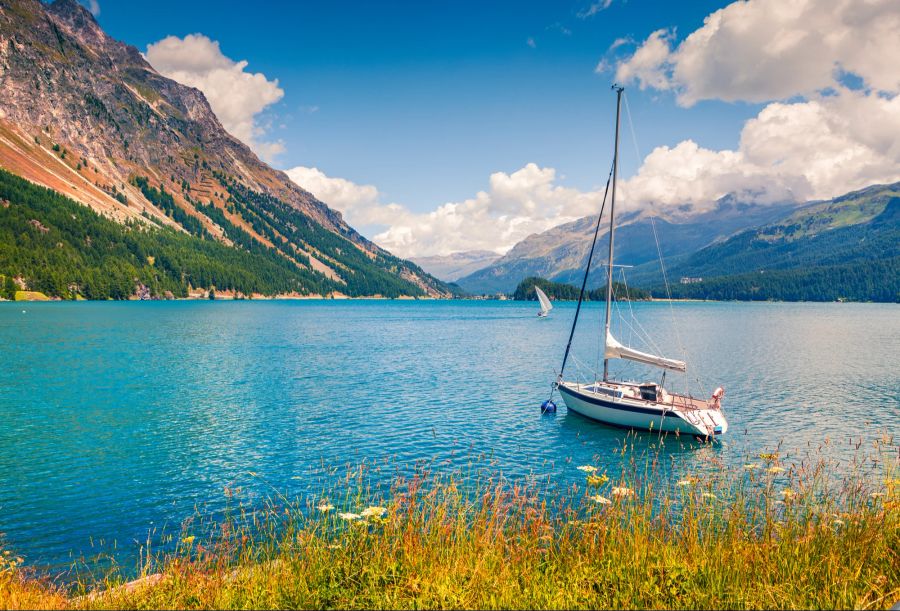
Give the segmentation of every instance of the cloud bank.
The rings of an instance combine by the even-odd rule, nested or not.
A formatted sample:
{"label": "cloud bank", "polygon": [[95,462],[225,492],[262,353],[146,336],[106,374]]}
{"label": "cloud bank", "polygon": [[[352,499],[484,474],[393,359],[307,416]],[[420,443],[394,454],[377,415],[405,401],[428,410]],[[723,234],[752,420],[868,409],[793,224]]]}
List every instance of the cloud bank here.
{"label": "cloud bank", "polygon": [[357,184],[342,178],[331,178],[317,168],[297,167],[286,171],[291,179],[323,201],[341,211],[350,224],[356,226],[378,226],[387,228],[372,237],[377,244],[402,257],[440,255],[469,250],[489,250],[502,253],[529,235],[547,230],[557,225],[596,212],[603,194],[599,192],[584,192],[557,184],[556,170],[531,163],[512,173],[496,172],[489,176],[488,188],[463,201],[446,203],[431,212],[417,213],[397,203],[381,203],[381,196],[375,186]]}
{"label": "cloud bank", "polygon": [[718,198],[731,192],[756,203],[827,198],[874,183],[900,181],[900,61],[900,4],[892,0],[847,1],[835,0],[784,2],[773,0],[738,1],[706,17],[704,24],[675,47],[675,33],[665,28],[653,32],[629,57],[619,63],[614,77],[621,83],[675,94],[677,103],[687,108],[702,100],[769,103],[744,125],[737,150],[706,150],[688,139],[673,147],[659,147],[649,154],[636,175],[625,183],[623,191],[632,203],[663,208],[687,204],[693,209],[707,209]]}
{"label": "cloud bank", "polygon": [[284,94],[276,79],[270,81],[263,73],[251,73],[247,71],[248,61],[235,62],[223,54],[218,43],[201,34],[191,34],[181,38],[170,36],[148,46],[145,56],[149,63],[161,74],[178,82],[198,89],[204,93],[214,112],[228,132],[248,145],[264,160],[270,161],[285,149],[282,142],[262,140],[267,130],[260,125],[258,116],[264,109],[280,100]]}
{"label": "cloud bank", "polygon": [[674,34],[666,29],[655,31],[629,59],[619,65],[615,79],[625,83],[635,82],[642,88],[674,91],[680,104],[690,106],[701,100],[765,102],[815,94],[829,88],[840,88],[845,74],[857,75],[870,90],[897,93],[900,88],[900,5],[894,0],[799,0],[788,2],[777,0],[750,0],[736,2],[707,16],[702,27],[688,35],[681,44],[672,49]]}

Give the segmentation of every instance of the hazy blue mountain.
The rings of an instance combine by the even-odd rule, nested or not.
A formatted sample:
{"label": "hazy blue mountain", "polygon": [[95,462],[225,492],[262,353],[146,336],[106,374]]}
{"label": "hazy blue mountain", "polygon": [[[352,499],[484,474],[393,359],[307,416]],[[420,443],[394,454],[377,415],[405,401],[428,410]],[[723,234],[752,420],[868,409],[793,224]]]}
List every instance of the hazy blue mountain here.
{"label": "hazy blue mountain", "polygon": [[[790,204],[764,206],[742,203],[729,196],[721,199],[713,210],[687,219],[651,219],[644,214],[632,213],[617,217],[616,244],[616,263],[637,266],[650,262],[659,270],[657,246],[653,231],[655,227],[663,257],[668,262],[747,228],[757,226],[789,215],[796,207]],[[536,276],[562,282],[580,282],[596,223],[597,216],[589,216],[528,237],[514,246],[506,255],[489,265],[456,281],[461,287],[472,293],[512,292],[520,281],[529,276]],[[603,268],[599,265],[607,260],[606,236],[609,230],[606,225],[601,231],[594,257],[594,270],[589,286],[602,284]]]}
{"label": "hazy blue mountain", "polygon": [[453,282],[491,264],[501,256],[492,251],[478,250],[453,253],[448,255],[425,256],[421,257],[413,257],[409,259],[428,273],[441,280],[448,282]]}

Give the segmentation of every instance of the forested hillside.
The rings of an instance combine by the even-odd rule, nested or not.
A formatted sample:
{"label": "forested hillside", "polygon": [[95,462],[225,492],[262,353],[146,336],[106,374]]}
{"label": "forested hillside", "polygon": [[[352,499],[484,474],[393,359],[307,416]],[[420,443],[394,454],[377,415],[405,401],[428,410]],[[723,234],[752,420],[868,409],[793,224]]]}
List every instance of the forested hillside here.
{"label": "forested hillside", "polygon": [[[729,239],[700,250],[671,266],[672,296],[715,299],[832,301],[837,300],[900,302],[900,185],[872,186],[832,200],[807,204],[782,221],[740,233]],[[687,284],[677,283],[682,276],[703,280]],[[665,292],[657,285],[653,292],[658,296]]]}
{"label": "forested hillside", "polygon": [[[520,282],[513,294],[514,300],[537,300],[535,286],[540,287],[548,296],[551,300],[570,301],[578,300],[580,288],[570,284],[554,282],[538,277],[529,277]],[[613,282],[613,292],[616,300],[648,300],[651,296],[649,292],[635,287],[626,287],[623,283]],[[588,301],[604,301],[606,297],[606,286],[590,290],[586,290],[584,298]]]}
{"label": "forested hillside", "polygon": [[[120,224],[51,190],[36,186],[0,168],[0,276],[22,279],[28,289],[63,298],[126,299],[144,288],[151,297],[185,297],[192,288],[227,290],[249,295],[256,293],[271,295],[282,293],[321,294],[338,291],[350,295],[379,294],[390,297],[425,294],[420,288],[397,277],[375,270],[367,274],[366,261],[358,261],[361,280],[344,283],[298,265],[283,253],[248,239],[242,248],[239,231],[230,226],[236,248],[207,237],[193,236],[169,227],[159,227],[139,219]],[[311,230],[338,237],[310,222]]]}
{"label": "forested hillside", "polygon": [[[893,257],[888,259],[841,265],[783,270],[769,270],[705,279],[701,282],[689,284],[676,284],[671,287],[671,296],[677,298],[755,301],[771,300],[792,301],[851,301],[900,302],[900,257]],[[666,297],[664,289],[658,287],[653,290],[654,297]]]}

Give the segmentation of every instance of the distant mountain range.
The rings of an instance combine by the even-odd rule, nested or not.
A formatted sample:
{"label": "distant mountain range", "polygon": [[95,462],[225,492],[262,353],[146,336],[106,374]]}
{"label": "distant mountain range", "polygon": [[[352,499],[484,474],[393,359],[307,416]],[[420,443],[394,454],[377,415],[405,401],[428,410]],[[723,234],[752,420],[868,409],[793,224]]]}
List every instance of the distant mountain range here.
{"label": "distant mountain range", "polygon": [[482,250],[459,252],[443,256],[412,257],[410,260],[428,273],[443,281],[452,282],[490,265],[501,257],[496,252]]}
{"label": "distant mountain range", "polygon": [[[616,247],[616,262],[635,266],[658,261],[657,245],[653,233],[654,225],[659,239],[659,247],[665,259],[693,252],[746,228],[756,226],[789,215],[796,206],[789,204],[764,206],[740,203],[730,196],[721,199],[713,210],[687,219],[650,219],[646,214],[630,213],[617,216]],[[530,236],[517,244],[505,255],[489,265],[457,280],[462,289],[474,293],[511,293],[523,278],[535,276],[561,282],[580,282],[597,220],[597,216],[591,216]],[[600,244],[608,233],[608,224],[605,218],[594,257],[594,270],[588,286],[598,286],[606,281],[602,265],[607,259],[607,249]]]}
{"label": "distant mountain range", "polygon": [[[277,268],[288,262],[290,282],[247,283],[255,266],[245,255],[217,257],[228,265],[208,265],[187,278],[183,266],[165,271],[173,278],[182,276],[179,292],[227,284],[235,291],[289,292],[294,294],[448,296],[452,290],[416,265],[393,256],[356,232],[338,213],[295,184],[285,174],[264,164],[248,147],[225,131],[201,92],[159,75],[137,49],[107,37],[89,12],[75,0],[57,0],[49,5],[37,0],[0,0],[0,168],[89,206],[105,218],[155,232],[169,230],[190,235],[195,242],[178,240],[179,253],[208,249],[199,242],[215,242],[226,247],[273,260]],[[83,296],[82,281],[71,269],[55,277],[34,262],[42,253],[28,251],[30,242],[14,233],[17,260],[0,260],[0,273],[26,286],[38,280],[25,274],[40,271],[43,285],[69,287],[62,296]],[[149,276],[159,257],[145,252],[131,254],[136,275]],[[0,212],[21,203],[10,197]],[[24,192],[7,180],[13,195]],[[87,247],[73,242],[77,253]],[[88,265],[85,274],[97,271]]]}
{"label": "distant mountain range", "polygon": [[[666,296],[653,230],[655,226],[673,296],[718,299],[852,300],[900,301],[900,183],[889,185],[876,185],[829,200],[797,205],[754,206],[741,204],[728,197],[720,201],[714,211],[678,222],[635,216],[625,217],[616,232],[616,261],[634,267],[626,272],[631,285],[653,289],[655,296]],[[588,217],[531,237],[516,245],[507,255],[485,268],[460,279],[457,284],[472,292],[510,292],[524,278],[535,274],[557,282],[580,283],[596,217]],[[599,243],[589,287],[599,286],[604,282],[606,247]]]}

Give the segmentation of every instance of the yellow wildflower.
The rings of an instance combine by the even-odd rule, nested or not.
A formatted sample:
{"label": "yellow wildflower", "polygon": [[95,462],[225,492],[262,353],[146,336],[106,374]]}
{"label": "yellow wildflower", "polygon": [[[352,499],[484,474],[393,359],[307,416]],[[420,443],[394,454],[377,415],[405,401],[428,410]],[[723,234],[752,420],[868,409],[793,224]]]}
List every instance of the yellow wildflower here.
{"label": "yellow wildflower", "polygon": [[712,493],[706,492],[705,491],[702,495],[703,498],[714,500],[717,499],[716,495]]}
{"label": "yellow wildflower", "polygon": [[192,536],[188,536],[181,539],[182,543],[189,545],[192,544],[195,539],[195,536],[191,535]]}
{"label": "yellow wildflower", "polygon": [[784,472],[786,470],[782,467],[778,466],[773,466],[767,469],[767,473],[775,474]]}
{"label": "yellow wildflower", "polygon": [[587,475],[587,484],[590,486],[598,487],[606,483],[609,479],[605,473],[601,475]]}

